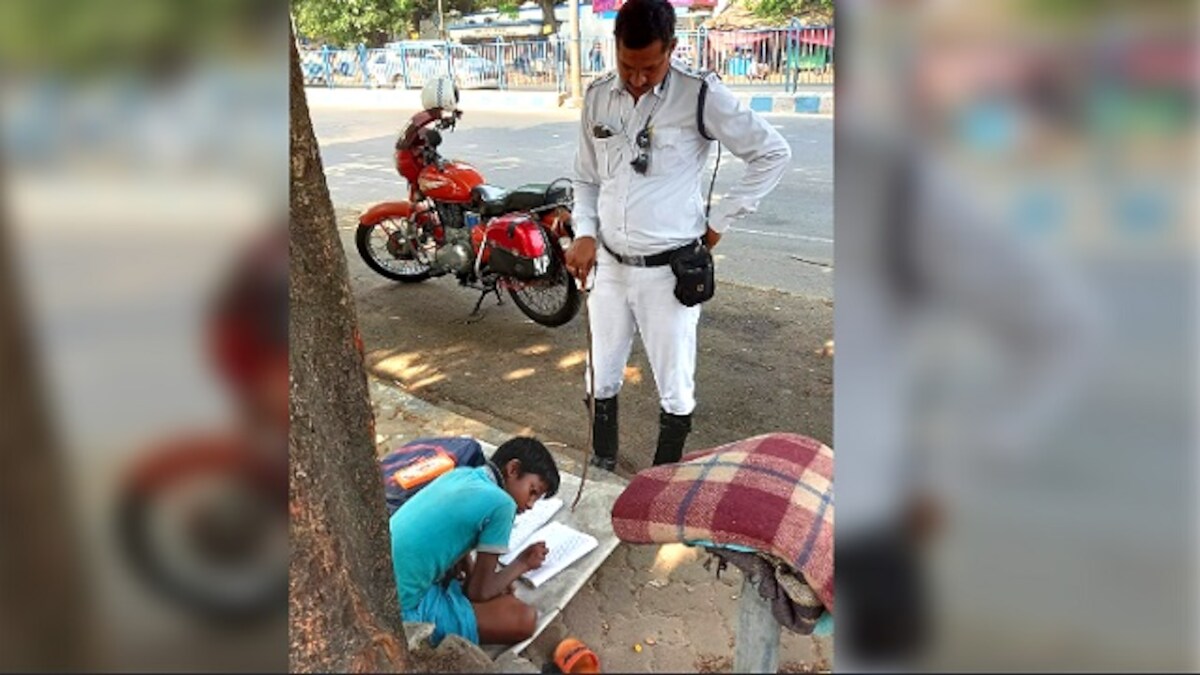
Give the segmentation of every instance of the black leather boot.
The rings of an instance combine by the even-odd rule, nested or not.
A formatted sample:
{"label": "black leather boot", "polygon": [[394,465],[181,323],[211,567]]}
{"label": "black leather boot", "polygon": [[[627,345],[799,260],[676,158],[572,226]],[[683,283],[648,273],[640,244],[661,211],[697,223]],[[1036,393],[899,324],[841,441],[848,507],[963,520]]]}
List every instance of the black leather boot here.
{"label": "black leather boot", "polygon": [[653,462],[654,466],[678,462],[681,458],[687,437],[691,430],[691,415],[676,415],[660,411],[660,426],[656,452]]}
{"label": "black leather boot", "polygon": [[617,396],[605,399],[596,399],[595,416],[593,423],[593,442],[594,452],[590,461],[591,465],[611,472],[615,470],[618,447],[618,401]]}

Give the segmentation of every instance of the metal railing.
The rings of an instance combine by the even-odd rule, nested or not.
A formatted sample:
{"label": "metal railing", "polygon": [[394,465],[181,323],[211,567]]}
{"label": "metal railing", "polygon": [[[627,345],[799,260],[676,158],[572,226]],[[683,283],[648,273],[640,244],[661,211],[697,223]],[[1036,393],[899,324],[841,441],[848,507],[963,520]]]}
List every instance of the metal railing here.
{"label": "metal railing", "polygon": [[800,85],[832,85],[834,81],[834,27],[792,27],[788,28],[724,31],[704,30],[677,34],[676,57],[699,69],[717,72],[728,85],[783,85],[791,91]]}
{"label": "metal railing", "polygon": [[[419,88],[429,79],[440,75],[452,76],[461,88],[488,88],[522,90],[567,90],[568,40],[555,36],[542,40],[480,42],[469,44],[446,41],[410,41],[390,43],[383,48],[331,49],[301,49],[301,66],[307,86],[350,87]],[[704,29],[678,32],[674,57],[695,69],[716,71],[727,85],[743,87],[783,87],[791,92],[801,85],[832,85],[834,81],[834,29],[830,27],[794,27],[723,31]],[[585,84],[615,66],[615,42],[612,35],[581,38],[581,68]]]}

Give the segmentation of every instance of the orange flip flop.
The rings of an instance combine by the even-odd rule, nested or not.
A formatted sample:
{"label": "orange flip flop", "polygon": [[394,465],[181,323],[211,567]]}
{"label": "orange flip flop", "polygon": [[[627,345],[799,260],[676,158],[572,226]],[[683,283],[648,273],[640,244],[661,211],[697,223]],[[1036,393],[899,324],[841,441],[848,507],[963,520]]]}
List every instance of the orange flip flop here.
{"label": "orange flip flop", "polygon": [[569,637],[563,640],[556,648],[554,654],[554,663],[560,668],[563,673],[601,673],[598,657],[584,643],[577,639]]}

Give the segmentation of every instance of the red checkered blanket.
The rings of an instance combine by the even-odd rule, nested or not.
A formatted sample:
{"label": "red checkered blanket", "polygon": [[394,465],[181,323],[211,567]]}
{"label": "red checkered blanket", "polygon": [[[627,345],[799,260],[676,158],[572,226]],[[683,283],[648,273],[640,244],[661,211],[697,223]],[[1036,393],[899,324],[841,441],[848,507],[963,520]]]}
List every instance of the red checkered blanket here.
{"label": "red checkered blanket", "polygon": [[817,594],[827,609],[833,612],[833,450],[816,440],[795,434],[772,433],[685,455],[680,463],[649,468],[637,474],[612,507],[612,524],[617,537],[626,543],[647,544],[711,542],[715,544],[745,546],[774,555],[792,565]]}

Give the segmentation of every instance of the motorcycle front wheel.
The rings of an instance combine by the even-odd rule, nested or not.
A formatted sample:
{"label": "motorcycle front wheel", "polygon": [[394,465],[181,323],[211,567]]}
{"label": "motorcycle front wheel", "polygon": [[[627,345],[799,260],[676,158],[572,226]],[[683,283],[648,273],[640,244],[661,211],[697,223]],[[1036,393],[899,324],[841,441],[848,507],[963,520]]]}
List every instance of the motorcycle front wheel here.
{"label": "motorcycle front wheel", "polygon": [[580,295],[574,280],[561,262],[556,262],[553,271],[545,278],[516,284],[508,288],[509,293],[514,302],[523,313],[538,324],[550,327],[557,327],[568,323],[578,312],[580,305]]}
{"label": "motorcycle front wheel", "polygon": [[151,589],[202,617],[222,622],[253,622],[278,612],[287,595],[289,549],[285,494],[265,481],[261,470],[235,458],[237,454],[219,450],[211,454],[184,452],[160,459],[153,483],[126,489],[117,503],[116,520],[118,541],[133,569]]}
{"label": "motorcycle front wheel", "polygon": [[430,266],[422,261],[414,244],[416,227],[407,219],[387,218],[373,225],[359,225],[356,234],[356,246],[361,257],[368,267],[380,275],[393,280],[411,283],[424,281],[431,276]]}

